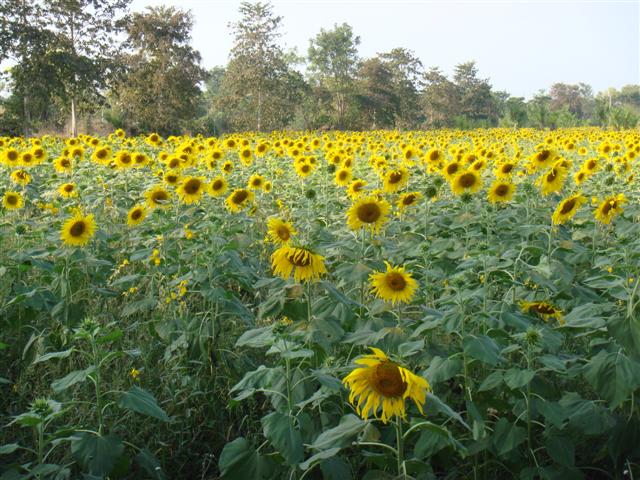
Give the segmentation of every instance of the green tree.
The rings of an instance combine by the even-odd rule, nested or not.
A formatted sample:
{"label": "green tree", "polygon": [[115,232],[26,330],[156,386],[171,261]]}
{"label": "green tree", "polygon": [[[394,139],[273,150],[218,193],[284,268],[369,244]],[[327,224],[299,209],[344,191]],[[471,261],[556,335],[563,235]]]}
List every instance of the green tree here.
{"label": "green tree", "polygon": [[361,63],[358,73],[358,91],[357,95],[361,125],[361,128],[369,129],[388,128],[393,128],[400,109],[400,99],[396,92],[394,82],[393,73],[389,66],[378,57],[374,57]]}
{"label": "green tree", "polygon": [[277,42],[281,35],[279,31],[283,17],[274,15],[272,4],[259,2],[255,3],[242,2],[239,11],[242,16],[239,21],[230,25],[234,35],[234,42],[227,67],[216,100],[216,108],[223,113],[233,128],[240,130],[271,130],[285,127],[293,118],[296,106],[299,102],[304,84],[301,74],[292,69],[289,64],[290,57],[285,54]]}
{"label": "green tree", "polygon": [[355,79],[359,61],[357,48],[360,43],[360,38],[354,35],[351,25],[344,23],[340,25],[335,24],[332,30],[322,30],[311,40],[307,55],[309,64],[308,69],[312,84],[328,92],[331,98],[331,109],[335,127],[341,128],[345,126],[344,121],[349,102],[353,100],[355,91]]}
{"label": "green tree", "polygon": [[70,132],[73,136],[77,135],[77,115],[80,102],[90,109],[103,99],[103,93],[108,85],[116,68],[113,60],[118,49],[118,22],[132,0],[49,0],[42,3],[43,18],[55,31],[59,55],[60,75],[70,107]]}
{"label": "green tree", "polygon": [[554,116],[550,108],[551,102],[551,98],[544,90],[540,90],[527,104],[528,110],[528,115],[531,126],[538,128],[554,128],[555,126]]}
{"label": "green tree", "polygon": [[498,115],[497,106],[488,79],[482,79],[478,78],[478,71],[475,62],[471,61],[465,63],[459,64],[455,67],[453,80],[457,97],[457,116],[461,117],[463,121],[471,121],[470,126],[484,125],[482,126],[494,125],[497,121]]}
{"label": "green tree", "polygon": [[395,48],[390,51],[379,55],[379,58],[384,62],[391,72],[394,95],[398,98],[399,104],[397,111],[395,113],[395,128],[415,128],[421,119],[420,98],[420,89],[422,85],[423,67],[421,60],[411,51],[403,48]]}
{"label": "green tree", "polygon": [[421,98],[425,120],[423,126],[431,128],[440,128],[452,125],[452,120],[458,109],[458,101],[455,86],[438,67],[431,67],[424,75],[424,87],[422,91]]}
{"label": "green tree", "polygon": [[122,59],[125,70],[113,92],[115,105],[121,114],[125,125],[134,131],[153,131],[164,135],[184,131],[197,115],[200,98],[202,93],[199,86],[206,76],[206,72],[199,66],[200,54],[190,46],[193,21],[191,13],[171,7],[147,7],[146,12],[132,14],[126,24],[127,39],[125,45],[129,51]]}

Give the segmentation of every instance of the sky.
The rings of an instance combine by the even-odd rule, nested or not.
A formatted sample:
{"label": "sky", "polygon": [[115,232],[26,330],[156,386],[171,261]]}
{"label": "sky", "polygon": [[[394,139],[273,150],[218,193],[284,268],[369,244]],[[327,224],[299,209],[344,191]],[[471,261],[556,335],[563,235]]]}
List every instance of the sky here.
{"label": "sky", "polygon": [[[272,0],[275,13],[283,17],[281,44],[285,49],[295,48],[301,54],[306,54],[310,41],[322,28],[330,30],[335,24],[348,23],[360,38],[359,54],[364,59],[400,46],[411,50],[419,57],[426,68],[438,66],[449,76],[457,63],[476,60],[480,78],[489,78],[495,90],[505,90],[515,96],[530,98],[540,89],[547,89],[555,82],[590,84],[596,93],[611,87],[619,88],[627,84],[640,84],[640,0],[595,1],[585,0],[544,1],[512,0],[475,1],[389,0],[306,1]],[[131,11],[143,11],[146,6],[168,5],[191,10],[194,16],[193,45],[202,54],[202,65],[206,68],[226,64],[233,41],[228,24],[239,20],[238,2],[225,0],[133,0]]]}

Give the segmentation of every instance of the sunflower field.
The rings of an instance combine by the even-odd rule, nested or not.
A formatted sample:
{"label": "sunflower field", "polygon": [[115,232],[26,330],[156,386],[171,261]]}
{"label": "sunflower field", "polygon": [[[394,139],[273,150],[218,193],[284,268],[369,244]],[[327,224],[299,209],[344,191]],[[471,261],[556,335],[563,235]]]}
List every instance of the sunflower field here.
{"label": "sunflower field", "polygon": [[640,132],[580,128],[551,131],[514,129],[414,131],[240,133],[219,138],[141,136],[128,138],[122,130],[105,137],[0,138],[0,408],[0,479],[471,479],[640,479],[640,321]]}

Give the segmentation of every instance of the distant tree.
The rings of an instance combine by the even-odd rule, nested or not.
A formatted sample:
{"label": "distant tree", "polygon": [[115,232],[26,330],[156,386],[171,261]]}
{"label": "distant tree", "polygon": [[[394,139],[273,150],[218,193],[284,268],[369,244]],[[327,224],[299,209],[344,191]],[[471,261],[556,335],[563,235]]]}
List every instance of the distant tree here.
{"label": "distant tree", "polygon": [[60,70],[60,78],[65,88],[65,92],[70,105],[71,135],[77,135],[77,114],[80,101],[89,107],[99,102],[116,69],[113,60],[119,46],[117,34],[118,30],[118,21],[130,4],[132,0],[48,0],[43,2],[43,20],[54,29],[56,36],[56,47],[59,53],[59,65],[64,66]]}
{"label": "distant tree", "polygon": [[197,116],[201,92],[199,85],[206,78],[206,73],[199,65],[201,57],[199,53],[190,46],[193,21],[191,14],[173,7],[148,7],[144,12],[131,15],[126,24],[127,39],[125,45],[130,52],[123,55],[122,60],[125,70],[113,92],[115,104],[122,114],[125,125],[136,131],[153,131],[165,135],[184,131],[190,121]]}
{"label": "distant tree", "polygon": [[551,102],[551,98],[544,90],[540,90],[527,104],[528,110],[528,115],[531,126],[538,128],[555,128],[554,116],[550,108]]}
{"label": "distant tree", "polygon": [[453,81],[455,85],[455,91],[457,95],[457,115],[475,124],[479,122],[487,126],[493,124],[497,123],[498,111],[495,99],[490,85],[488,79],[481,79],[477,77],[478,71],[475,62],[472,61],[456,65],[454,72]]}
{"label": "distant tree", "polygon": [[354,98],[355,88],[355,78],[359,61],[357,48],[360,43],[360,37],[354,35],[351,25],[344,23],[340,25],[335,24],[332,30],[322,30],[310,42],[308,53],[310,80],[314,86],[319,86],[331,95],[332,102],[331,106],[335,122],[334,126],[343,129],[345,116],[349,103]]}
{"label": "distant tree", "polygon": [[374,57],[361,63],[358,73],[358,91],[357,95],[361,121],[364,128],[372,129],[385,128],[393,128],[400,109],[400,98],[396,90],[393,73],[389,66],[378,57]]}
{"label": "distant tree", "polygon": [[402,48],[395,48],[388,52],[380,54],[379,58],[384,62],[391,72],[394,95],[398,98],[399,106],[395,114],[395,124],[396,128],[415,128],[419,122],[421,117],[420,100],[420,90],[422,85],[423,69],[422,62],[415,55],[412,51]]}
{"label": "distant tree", "polygon": [[439,128],[451,126],[453,117],[458,110],[456,87],[443,73],[438,67],[431,67],[424,75],[424,86],[421,97],[425,117],[424,126],[432,128]]}
{"label": "distant tree", "polygon": [[578,120],[583,120],[588,118],[593,111],[594,103],[593,95],[591,87],[583,83],[572,85],[561,83],[556,83],[551,86],[549,93],[550,99],[550,108],[555,111],[559,111],[565,109]]}
{"label": "distant tree", "polygon": [[238,22],[230,24],[234,37],[234,43],[216,101],[216,108],[224,113],[233,128],[247,130],[271,130],[285,127],[293,118],[296,106],[299,102],[304,84],[301,74],[290,68],[289,62],[292,58],[286,54],[278,44],[282,17],[275,15],[271,4],[260,2],[254,3],[242,2],[239,9],[242,17]]}

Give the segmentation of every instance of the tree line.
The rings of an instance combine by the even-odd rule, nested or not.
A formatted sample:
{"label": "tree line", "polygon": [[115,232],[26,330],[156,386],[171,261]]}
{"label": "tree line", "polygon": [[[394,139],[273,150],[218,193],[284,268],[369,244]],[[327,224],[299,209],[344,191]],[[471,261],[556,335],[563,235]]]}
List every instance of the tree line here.
{"label": "tree line", "polygon": [[84,119],[83,130],[98,130],[100,125],[124,129],[133,134],[153,131],[165,135],[189,132],[213,135],[242,130],[267,131],[282,129],[381,129],[468,128],[497,126],[551,128],[596,125],[618,128],[636,127],[640,118],[640,85],[631,85],[594,94],[589,85],[557,83],[528,100],[494,89],[487,78],[480,78],[475,61],[458,64],[450,77],[436,67],[426,68],[412,51],[398,47],[370,58],[359,57],[360,38],[346,22],[320,31],[310,40],[306,55],[284,50],[280,43],[282,22],[270,3],[242,3],[239,8],[240,20],[229,25],[234,41],[227,64],[207,71],[201,67],[201,54],[191,45],[192,13],[172,7],[148,7],[144,12],[128,13],[131,0],[1,0],[0,5],[0,61],[9,60],[10,66],[0,80],[0,134],[26,135],[47,131],[78,134],[78,119]]}

